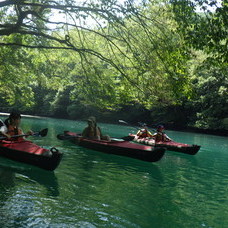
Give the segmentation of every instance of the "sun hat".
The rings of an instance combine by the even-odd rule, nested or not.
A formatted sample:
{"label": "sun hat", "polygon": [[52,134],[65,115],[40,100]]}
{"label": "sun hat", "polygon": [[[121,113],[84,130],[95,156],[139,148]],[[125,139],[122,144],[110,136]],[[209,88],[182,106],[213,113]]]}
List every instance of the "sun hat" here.
{"label": "sun hat", "polygon": [[166,128],[162,125],[159,125],[158,124],[157,129],[163,129]]}
{"label": "sun hat", "polygon": [[87,120],[88,122],[92,122],[96,123],[96,118],[94,116],[90,116]]}

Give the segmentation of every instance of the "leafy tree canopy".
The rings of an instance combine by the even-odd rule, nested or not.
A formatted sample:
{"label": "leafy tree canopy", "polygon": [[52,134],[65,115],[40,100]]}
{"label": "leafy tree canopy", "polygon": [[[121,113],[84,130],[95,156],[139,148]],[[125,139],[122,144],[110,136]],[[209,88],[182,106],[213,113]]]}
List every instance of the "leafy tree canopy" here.
{"label": "leafy tree canopy", "polygon": [[190,47],[192,47],[198,50],[203,50],[207,53],[210,54],[209,58],[217,59],[218,61],[228,63],[228,4],[227,0],[199,0],[195,1],[183,0],[171,0],[176,17],[176,21],[177,21],[180,27],[179,28]]}
{"label": "leafy tree canopy", "polygon": [[[48,64],[42,63],[35,56],[35,52],[27,51],[31,65],[27,61],[27,71],[29,65],[37,82],[43,81],[42,85],[52,79],[51,85],[57,89],[61,89],[67,84],[74,85],[74,90],[71,98],[94,102],[99,106],[114,108],[123,103],[142,103],[148,108],[161,102],[165,104],[182,102],[183,97],[189,96],[188,72],[185,66],[189,58],[189,54],[176,30],[177,25],[174,21],[171,8],[167,1],[142,1],[143,4],[130,0],[122,2],[112,0],[86,1],[38,1],[10,0],[0,2],[0,14],[4,15],[0,20],[0,46],[7,48],[15,47],[55,49],[69,51],[60,53],[57,58],[49,56]],[[76,53],[75,58],[69,58],[72,53]],[[17,59],[19,53],[13,53]],[[29,97],[32,101],[32,91]],[[31,84],[28,88],[35,88]],[[51,84],[46,83],[46,87]]]}

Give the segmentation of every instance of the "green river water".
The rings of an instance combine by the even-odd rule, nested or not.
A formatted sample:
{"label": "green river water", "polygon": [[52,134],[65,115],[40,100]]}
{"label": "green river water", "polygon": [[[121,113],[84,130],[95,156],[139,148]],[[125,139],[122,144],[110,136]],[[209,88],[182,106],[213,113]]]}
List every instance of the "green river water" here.
{"label": "green river water", "polygon": [[[202,146],[199,152],[194,156],[175,152],[167,151],[164,157],[156,163],[150,163],[125,157],[106,154],[82,148],[65,141],[57,140],[56,135],[66,130],[79,132],[86,126],[86,122],[47,118],[24,118],[22,120],[22,128],[26,131],[30,129],[39,130],[48,127],[49,131],[45,138],[29,137],[32,141],[46,148],[54,146],[64,153],[62,161],[57,169],[53,172],[46,171],[32,166],[13,161],[0,157],[0,228],[32,227],[51,228],[72,228],[77,227],[94,228],[104,227],[131,228],[228,228],[228,142],[227,137],[172,131],[165,131],[175,141],[192,144],[197,144]],[[114,137],[120,137],[132,132],[133,128],[126,126],[106,124],[99,124],[103,132]]]}

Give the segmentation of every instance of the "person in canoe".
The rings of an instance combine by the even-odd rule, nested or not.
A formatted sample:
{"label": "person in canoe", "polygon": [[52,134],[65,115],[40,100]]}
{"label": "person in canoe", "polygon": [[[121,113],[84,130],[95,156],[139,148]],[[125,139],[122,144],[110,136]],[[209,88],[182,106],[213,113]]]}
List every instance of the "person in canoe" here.
{"label": "person in canoe", "polygon": [[153,135],[151,133],[148,129],[146,125],[147,124],[144,124],[142,129],[140,129],[137,133],[135,137],[135,139],[150,138],[152,138]]}
{"label": "person in canoe", "polygon": [[153,138],[155,139],[155,142],[162,142],[173,141],[162,131],[165,129],[163,125],[158,125],[156,133],[153,134],[152,137]]}
{"label": "person in canoe", "polygon": [[[4,133],[7,138],[11,138],[11,137],[16,135],[20,135],[24,134],[22,129],[20,127],[21,120],[21,116],[20,113],[14,111],[12,112],[11,112],[9,116],[5,121],[5,123],[6,129]],[[34,133],[31,130],[27,132],[28,135],[32,135]],[[16,137],[18,138],[13,138],[16,140],[23,140],[23,137]]]}
{"label": "person in canoe", "polygon": [[87,121],[88,125],[83,131],[82,133],[82,137],[90,139],[101,140],[105,140],[110,141],[110,137],[107,135],[102,135],[102,133],[100,127],[97,126],[96,118],[92,116],[90,117],[89,117]]}

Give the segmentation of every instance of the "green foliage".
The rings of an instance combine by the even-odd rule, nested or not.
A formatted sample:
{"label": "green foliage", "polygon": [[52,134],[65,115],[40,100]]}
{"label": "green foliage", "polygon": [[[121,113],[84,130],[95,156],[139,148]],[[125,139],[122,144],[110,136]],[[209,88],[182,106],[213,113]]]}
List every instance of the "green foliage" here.
{"label": "green foliage", "polygon": [[220,1],[214,1],[202,0],[198,1],[178,0],[172,0],[174,11],[176,16],[176,20],[179,25],[179,30],[183,35],[186,42],[189,46],[194,48],[198,50],[204,50],[206,53],[211,54],[210,58],[221,62],[228,62],[228,24],[227,20],[228,14],[228,4],[226,0]]}
{"label": "green foliage", "polygon": [[99,115],[99,113],[97,109],[95,107],[87,105],[84,105],[79,102],[77,103],[73,103],[67,107],[67,112],[68,116],[72,119],[78,119],[80,120],[85,119],[92,114],[92,115],[97,116]]}
{"label": "green foliage", "polygon": [[136,103],[141,103],[148,108],[162,103],[166,104],[177,103],[181,103],[182,99],[189,96],[190,89],[189,84],[188,73],[186,69],[186,63],[189,58],[188,52],[184,47],[178,34],[174,34],[175,28],[175,24],[172,20],[172,15],[169,8],[165,6],[151,6],[139,16],[135,15],[133,20],[125,20],[125,27],[102,28],[102,33],[107,35],[103,37],[86,32],[70,31],[70,36],[74,37],[71,41],[76,47],[81,41],[85,45],[87,49],[92,49],[101,54],[107,59],[112,59],[112,63],[106,63],[105,65],[99,60],[91,56],[86,55],[81,55],[81,61],[82,65],[87,66],[81,69],[84,75],[75,85],[74,98],[84,95],[85,102],[94,103],[100,108],[118,108],[121,104]]}
{"label": "green foliage", "polygon": [[29,69],[30,63],[30,57],[25,50],[16,48],[8,47],[0,47],[0,93],[1,97],[5,100],[11,105],[30,107],[34,104],[33,97],[33,91],[29,85],[30,79],[31,81],[34,79],[32,74]]}
{"label": "green foliage", "polygon": [[228,68],[226,64],[222,67],[215,67],[211,66],[211,62],[204,62],[204,64],[198,67],[195,72],[194,85],[196,93],[196,98],[194,102],[194,107],[197,112],[197,119],[195,125],[196,127],[217,129],[224,128],[223,119],[227,118],[228,110]]}

